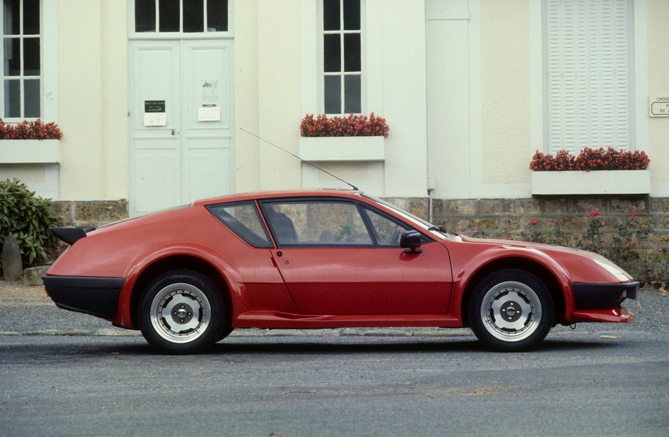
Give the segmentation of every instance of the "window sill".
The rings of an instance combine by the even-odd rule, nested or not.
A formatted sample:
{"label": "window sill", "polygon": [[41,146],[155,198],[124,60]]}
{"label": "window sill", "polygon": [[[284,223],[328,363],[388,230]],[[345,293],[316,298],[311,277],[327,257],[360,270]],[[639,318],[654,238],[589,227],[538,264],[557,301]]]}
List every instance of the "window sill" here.
{"label": "window sill", "polygon": [[649,194],[651,189],[650,176],[650,170],[604,170],[585,172],[587,171],[532,171],[532,195],[644,195]]}
{"label": "window sill", "polygon": [[0,140],[0,164],[54,164],[60,162],[60,140],[51,139],[43,140]]}
{"label": "window sill", "polygon": [[364,136],[362,137],[300,137],[300,157],[307,161],[318,161],[323,162],[332,161],[336,162],[349,161],[384,161],[385,157],[384,148],[384,136]]}

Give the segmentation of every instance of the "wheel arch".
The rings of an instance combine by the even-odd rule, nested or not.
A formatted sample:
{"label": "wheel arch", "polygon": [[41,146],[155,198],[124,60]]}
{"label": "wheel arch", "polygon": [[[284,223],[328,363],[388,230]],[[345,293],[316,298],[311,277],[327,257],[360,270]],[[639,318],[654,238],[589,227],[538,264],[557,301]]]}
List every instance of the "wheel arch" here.
{"label": "wheel arch", "polygon": [[539,278],[549,290],[554,306],[554,323],[564,320],[566,312],[566,303],[563,289],[557,277],[546,267],[540,263],[534,260],[522,257],[511,257],[497,259],[482,266],[472,275],[468,281],[462,296],[460,307],[460,312],[463,322],[463,326],[470,326],[468,315],[468,310],[470,299],[474,289],[481,280],[491,273],[505,269],[516,269],[523,270]]}
{"label": "wheel arch", "polygon": [[224,276],[217,268],[207,261],[201,258],[191,255],[177,254],[158,259],[146,266],[137,278],[133,286],[130,298],[130,314],[133,328],[137,330],[138,324],[137,312],[141,295],[149,283],[159,275],[169,271],[182,270],[190,270],[202,274],[211,280],[221,292],[228,310],[226,312],[226,326],[230,326],[232,318],[232,312],[233,304],[229,286]]}

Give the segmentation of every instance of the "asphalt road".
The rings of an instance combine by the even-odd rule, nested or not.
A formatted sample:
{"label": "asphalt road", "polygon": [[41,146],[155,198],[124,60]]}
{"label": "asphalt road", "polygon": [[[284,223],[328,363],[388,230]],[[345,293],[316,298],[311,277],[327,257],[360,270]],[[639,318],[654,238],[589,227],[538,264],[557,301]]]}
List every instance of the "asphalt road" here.
{"label": "asphalt road", "polygon": [[654,290],[628,305],[639,316],[639,323],[630,325],[579,325],[575,331],[562,326],[554,330],[538,349],[524,353],[501,354],[485,351],[468,330],[350,330],[288,333],[284,331],[241,331],[218,344],[209,354],[194,356],[164,356],[156,354],[142,338],[122,330],[110,330],[106,322],[56,309],[37,292],[19,290],[13,294],[5,292],[0,303],[0,436],[83,436],[102,435],[155,436],[441,436],[446,435],[469,436],[669,436],[669,325],[666,313],[667,299]]}

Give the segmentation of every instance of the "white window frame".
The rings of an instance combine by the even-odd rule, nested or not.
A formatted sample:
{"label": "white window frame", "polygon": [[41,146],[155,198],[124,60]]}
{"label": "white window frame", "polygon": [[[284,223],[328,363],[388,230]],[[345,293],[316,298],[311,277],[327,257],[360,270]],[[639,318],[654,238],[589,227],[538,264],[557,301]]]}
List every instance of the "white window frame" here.
{"label": "white window frame", "polygon": [[[58,85],[58,34],[57,30],[58,0],[40,0],[40,34],[30,36],[40,38],[40,76],[26,76],[22,74],[10,77],[14,80],[21,80],[20,93],[21,105],[21,117],[4,117],[5,106],[4,81],[0,85],[0,118],[7,123],[18,123],[25,120],[32,121],[39,119],[45,122],[58,122],[58,101],[57,97]],[[40,117],[24,117],[24,82],[26,80],[39,79],[40,83]],[[0,23],[4,23],[4,7],[0,7]],[[23,20],[20,19],[21,30],[20,35],[23,41]],[[4,40],[0,53],[4,63]],[[23,56],[23,42],[19,47]],[[22,71],[24,60],[22,55],[21,64]],[[23,2],[21,2],[21,15]]]}
{"label": "white window frame", "polygon": [[[342,112],[336,113],[327,113],[327,115],[350,115],[343,112],[345,105],[345,100],[344,77],[348,74],[344,70],[344,52],[343,35],[348,33],[351,34],[360,33],[361,37],[361,70],[359,74],[361,78],[361,112],[355,114],[367,114],[367,70],[366,66],[367,56],[367,26],[366,13],[367,9],[366,0],[360,0],[360,31],[345,31],[343,27],[343,4],[344,0],[340,0],[340,30],[334,31],[325,31],[323,17],[323,0],[318,0],[316,9],[317,17],[317,35],[316,39],[318,48],[317,53],[317,73],[318,75],[317,86],[318,91],[317,102],[320,114],[325,114],[325,76],[340,76],[342,79],[340,84],[341,94],[341,106]],[[341,72],[324,72],[324,34],[342,34],[340,55]],[[358,72],[349,72],[348,75],[358,75]]]}
{"label": "white window frame", "polygon": [[[228,0],[228,30],[224,32],[208,32],[205,25],[205,32],[183,32],[183,19],[180,20],[180,32],[160,32],[157,30],[153,32],[136,32],[135,19],[135,0],[128,0],[128,6],[127,10],[128,18],[128,40],[171,40],[178,39],[182,40],[195,39],[201,40],[204,39],[228,39],[234,37],[234,0]],[[156,28],[159,28],[159,0],[156,0]],[[202,0],[204,3],[204,23],[207,23],[207,0]],[[183,17],[183,2],[188,0],[180,0],[180,17]]]}

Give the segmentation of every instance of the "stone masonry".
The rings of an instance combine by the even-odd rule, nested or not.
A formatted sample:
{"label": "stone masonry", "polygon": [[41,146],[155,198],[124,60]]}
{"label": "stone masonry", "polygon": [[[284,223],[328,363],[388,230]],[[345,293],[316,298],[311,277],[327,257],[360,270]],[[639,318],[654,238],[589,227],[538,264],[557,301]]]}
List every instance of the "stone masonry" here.
{"label": "stone masonry", "polygon": [[[647,243],[653,247],[669,248],[669,198],[655,198],[647,196],[569,196],[563,197],[544,196],[531,198],[511,199],[433,199],[433,223],[466,235],[483,234],[488,237],[508,238],[509,233],[518,240],[522,231],[528,232],[530,220],[537,220],[536,229],[549,233],[553,228],[555,219],[563,219],[562,231],[577,239],[586,232],[589,211],[598,210],[607,225],[603,228],[604,244],[609,243],[616,232],[616,226],[626,221],[632,224],[650,223],[654,229]],[[54,209],[61,220],[63,226],[98,226],[120,220],[128,217],[128,204],[125,199],[109,201],[54,201]],[[384,198],[389,202],[417,216],[429,219],[429,198]],[[627,216],[632,212],[636,212],[636,217]]]}

